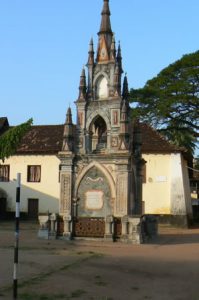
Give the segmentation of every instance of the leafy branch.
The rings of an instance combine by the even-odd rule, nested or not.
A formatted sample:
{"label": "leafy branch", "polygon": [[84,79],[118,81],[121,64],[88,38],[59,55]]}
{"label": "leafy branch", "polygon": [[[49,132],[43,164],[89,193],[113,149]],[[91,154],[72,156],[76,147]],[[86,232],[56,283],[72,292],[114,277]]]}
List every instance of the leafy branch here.
{"label": "leafy branch", "polygon": [[16,150],[19,145],[22,138],[25,134],[30,128],[34,120],[30,119],[28,121],[17,126],[11,128],[4,133],[0,136],[0,159],[4,160],[3,161],[10,156],[15,154]]}

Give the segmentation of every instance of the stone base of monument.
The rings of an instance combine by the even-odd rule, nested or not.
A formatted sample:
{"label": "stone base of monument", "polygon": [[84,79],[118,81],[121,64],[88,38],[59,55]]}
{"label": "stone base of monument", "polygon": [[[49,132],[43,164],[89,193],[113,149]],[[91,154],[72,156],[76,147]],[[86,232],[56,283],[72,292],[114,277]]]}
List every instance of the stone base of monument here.
{"label": "stone base of monument", "polygon": [[38,232],[38,238],[45,239],[49,239],[49,230],[47,229],[39,229]]}
{"label": "stone base of monument", "polygon": [[52,240],[58,239],[57,238],[57,234],[54,230],[53,233],[51,230],[49,233],[49,239]]}
{"label": "stone base of monument", "polygon": [[158,220],[156,216],[152,215],[143,215],[142,218],[142,230],[144,243],[150,243],[150,241],[155,240],[157,238],[158,234]]}
{"label": "stone base of monument", "polygon": [[104,240],[107,241],[113,241],[113,235],[111,234],[105,234],[104,236]]}
{"label": "stone base of monument", "polygon": [[61,238],[61,239],[69,241],[70,240],[72,240],[72,236],[71,232],[64,232],[62,237]]}

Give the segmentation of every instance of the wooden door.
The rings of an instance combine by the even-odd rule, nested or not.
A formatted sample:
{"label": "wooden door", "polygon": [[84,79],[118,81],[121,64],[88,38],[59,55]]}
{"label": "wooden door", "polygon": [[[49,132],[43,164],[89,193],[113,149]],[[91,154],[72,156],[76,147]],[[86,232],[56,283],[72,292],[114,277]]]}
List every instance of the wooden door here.
{"label": "wooden door", "polygon": [[39,209],[38,205],[39,203],[38,199],[28,199],[28,218],[32,220],[37,220],[38,218]]}

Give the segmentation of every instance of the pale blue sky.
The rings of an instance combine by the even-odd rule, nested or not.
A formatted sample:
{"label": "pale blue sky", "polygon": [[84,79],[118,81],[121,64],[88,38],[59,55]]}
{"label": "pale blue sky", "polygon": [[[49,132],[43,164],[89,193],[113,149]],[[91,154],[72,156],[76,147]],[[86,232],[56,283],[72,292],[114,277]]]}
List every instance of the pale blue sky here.
{"label": "pale blue sky", "polygon": [[[91,37],[93,36],[96,50],[97,38],[101,18],[102,0],[0,0],[0,95],[1,111],[0,116],[7,116],[11,125],[15,125],[23,122],[32,116],[35,124],[60,124],[64,122],[66,110],[69,103],[75,112],[74,102],[78,95],[79,78],[82,67],[87,61],[88,45]],[[199,16],[199,0],[110,0],[112,30],[115,32],[116,40],[121,42],[124,69],[127,73],[130,87],[142,87],[148,79],[153,77],[169,64],[180,58],[184,54],[194,52],[199,49],[198,44]]]}

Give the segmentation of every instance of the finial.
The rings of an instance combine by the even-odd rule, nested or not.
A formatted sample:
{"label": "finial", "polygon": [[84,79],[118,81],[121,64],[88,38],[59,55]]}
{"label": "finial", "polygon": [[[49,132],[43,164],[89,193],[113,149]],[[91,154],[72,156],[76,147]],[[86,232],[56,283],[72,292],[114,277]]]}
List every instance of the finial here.
{"label": "finial", "polygon": [[93,42],[93,38],[91,38],[89,46],[88,58],[88,62],[87,65],[93,65],[94,63],[94,51]]}
{"label": "finial", "polygon": [[69,105],[66,115],[66,120],[65,124],[70,125],[74,124],[72,122],[72,112],[70,107]]}
{"label": "finial", "polygon": [[127,73],[125,73],[123,84],[122,98],[126,100],[128,99],[129,93],[128,84]]}
{"label": "finial", "polygon": [[111,59],[114,60],[116,56],[115,40],[115,38],[114,33],[112,37],[111,50]]}
{"label": "finial", "polygon": [[104,0],[104,2],[102,12],[101,14],[102,16],[100,30],[99,34],[100,33],[110,33],[112,34],[110,18],[111,12],[110,14],[109,4],[109,0]]}
{"label": "finial", "polygon": [[85,70],[84,66],[83,66],[80,78],[79,93],[79,100],[85,100],[86,94],[86,79]]}

